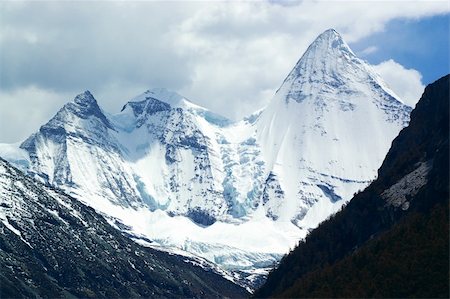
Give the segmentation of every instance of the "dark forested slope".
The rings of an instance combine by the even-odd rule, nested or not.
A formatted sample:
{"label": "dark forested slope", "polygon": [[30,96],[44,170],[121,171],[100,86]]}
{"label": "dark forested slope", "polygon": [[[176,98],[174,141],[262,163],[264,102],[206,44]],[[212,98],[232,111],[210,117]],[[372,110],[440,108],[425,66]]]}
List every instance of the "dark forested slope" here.
{"label": "dark forested slope", "polygon": [[449,239],[448,216],[449,190],[449,78],[448,75],[426,87],[425,91],[412,113],[409,126],[402,130],[395,140],[378,173],[378,179],[362,192],[358,193],[342,211],[323,223],[281,261],[279,265],[269,276],[265,285],[255,293],[255,297],[449,297]]}

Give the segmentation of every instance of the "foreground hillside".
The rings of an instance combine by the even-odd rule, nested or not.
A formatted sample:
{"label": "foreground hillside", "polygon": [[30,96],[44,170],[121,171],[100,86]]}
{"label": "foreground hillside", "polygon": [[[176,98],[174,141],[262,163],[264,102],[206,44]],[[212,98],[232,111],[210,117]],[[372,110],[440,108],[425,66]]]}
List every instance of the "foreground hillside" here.
{"label": "foreground hillside", "polygon": [[357,194],[344,209],[318,227],[293,251],[283,259],[277,269],[270,274],[265,285],[255,293],[256,297],[449,297],[449,211],[449,76],[445,76],[427,87],[422,97],[411,115],[411,121],[408,127],[402,130],[394,141],[380,169],[378,178],[365,190]]}
{"label": "foreground hillside", "polygon": [[44,297],[48,298],[67,297],[95,298],[180,297],[208,297],[245,297],[249,294],[241,288],[212,271],[193,265],[193,261],[187,258],[154,250],[140,246],[109,225],[102,216],[73,198],[33,180],[0,158],[0,298]]}

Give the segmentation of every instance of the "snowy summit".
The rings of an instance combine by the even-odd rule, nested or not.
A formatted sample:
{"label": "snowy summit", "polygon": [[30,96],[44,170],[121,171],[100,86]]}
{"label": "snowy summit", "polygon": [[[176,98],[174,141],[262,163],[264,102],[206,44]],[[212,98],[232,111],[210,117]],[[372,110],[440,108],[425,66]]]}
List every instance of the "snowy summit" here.
{"label": "snowy summit", "polygon": [[331,29],[321,34],[309,47],[282,84],[267,107],[253,116],[234,123],[166,89],[152,89],[132,99],[116,114],[105,113],[88,91],[77,96],[73,102],[67,104],[47,123],[20,145],[0,145],[0,154],[36,177],[60,188],[105,215],[112,224],[128,233],[137,241],[148,246],[181,251],[188,255],[201,256],[234,273],[238,280],[250,288],[258,283],[258,279],[308,232],[350,199],[353,193],[367,186],[373,179],[393,139],[408,122],[411,108],[403,104],[370,67],[356,56],[337,32]]}

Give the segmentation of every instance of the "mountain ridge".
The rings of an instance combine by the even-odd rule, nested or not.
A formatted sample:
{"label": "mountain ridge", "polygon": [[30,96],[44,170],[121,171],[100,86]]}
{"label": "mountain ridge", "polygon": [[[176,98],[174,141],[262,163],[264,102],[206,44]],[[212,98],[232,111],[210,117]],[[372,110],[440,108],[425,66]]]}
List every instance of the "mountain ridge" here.
{"label": "mountain ridge", "polygon": [[[448,297],[448,249],[449,151],[449,86],[450,74],[427,86],[420,100],[412,113],[410,125],[404,128],[395,139],[379,171],[379,177],[363,191],[356,194],[350,202],[343,209],[310,233],[296,248],[283,258],[279,265],[268,277],[266,284],[255,293],[255,297],[409,297],[417,296],[432,297]],[[419,240],[431,243],[423,245]]]}
{"label": "mountain ridge", "polygon": [[5,298],[30,297],[40,296],[45,297],[95,297],[99,298],[150,297],[192,298],[205,297],[246,297],[246,291],[225,279],[213,269],[201,265],[198,260],[172,254],[140,246],[109,225],[106,220],[92,209],[61,191],[45,185],[25,175],[0,157],[0,254],[1,258],[0,295]]}
{"label": "mountain ridge", "polygon": [[[164,247],[184,249],[218,263],[226,270],[237,271],[244,277],[254,278],[253,274],[272,267],[276,260],[328,216],[337,211],[356,191],[365,187],[374,178],[391,141],[407,122],[410,108],[398,101],[366,64],[354,56],[340,36],[332,30],[317,38],[326,40],[336,55],[323,62],[319,51],[305,53],[296,65],[301,65],[309,57],[320,65],[333,66],[335,71],[328,72],[329,67],[299,72],[285,80],[267,108],[242,121],[234,123],[190,102],[182,96],[164,89],[152,89],[132,99],[116,114],[103,113],[101,108],[90,110],[77,104],[67,104],[73,113],[59,113],[21,145],[21,150],[9,157],[32,175],[59,187],[112,219],[119,219],[127,235],[142,236]],[[92,103],[93,95],[84,93],[77,100]],[[342,74],[339,85],[334,83],[338,74]],[[339,42],[332,48],[334,38]]]}
{"label": "mountain ridge", "polygon": [[[391,141],[402,127],[408,123],[410,108],[404,105],[373,70],[364,62],[356,57],[339,34],[333,30],[327,30],[316,38],[296,64],[276,93],[271,103],[261,114],[257,122],[257,140],[262,144],[261,149],[275,188],[286,191],[278,198],[301,198],[298,205],[291,204],[281,208],[274,204],[270,204],[269,211],[276,214],[281,209],[299,226],[314,226],[326,218],[308,217],[311,206],[316,205],[331,214],[339,209],[339,205],[330,204],[329,198],[350,198],[354,192],[365,187],[376,175],[376,171],[389,147]],[[371,124],[361,127],[361,123]],[[371,147],[371,152],[363,150]],[[323,149],[330,149],[326,154]]]}

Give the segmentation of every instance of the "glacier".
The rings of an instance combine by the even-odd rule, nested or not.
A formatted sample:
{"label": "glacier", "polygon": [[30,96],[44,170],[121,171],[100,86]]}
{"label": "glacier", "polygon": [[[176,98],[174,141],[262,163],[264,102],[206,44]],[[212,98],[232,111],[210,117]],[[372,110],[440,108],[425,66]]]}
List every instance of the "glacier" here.
{"label": "glacier", "polygon": [[357,190],[362,190],[376,177],[377,171],[395,136],[408,124],[411,107],[405,105],[367,63],[357,58],[339,34],[331,29],[321,34],[309,47],[279,88],[268,106],[241,121],[233,122],[190,101],[181,95],[163,88],[150,89],[127,102],[119,113],[106,113],[88,90],[68,103],[47,123],[22,143],[0,145],[0,155],[36,178],[61,189],[98,211],[113,225],[138,242],[152,247],[178,250],[204,258],[216,264],[249,288],[256,287],[267,272],[312,229],[343,206]]}

